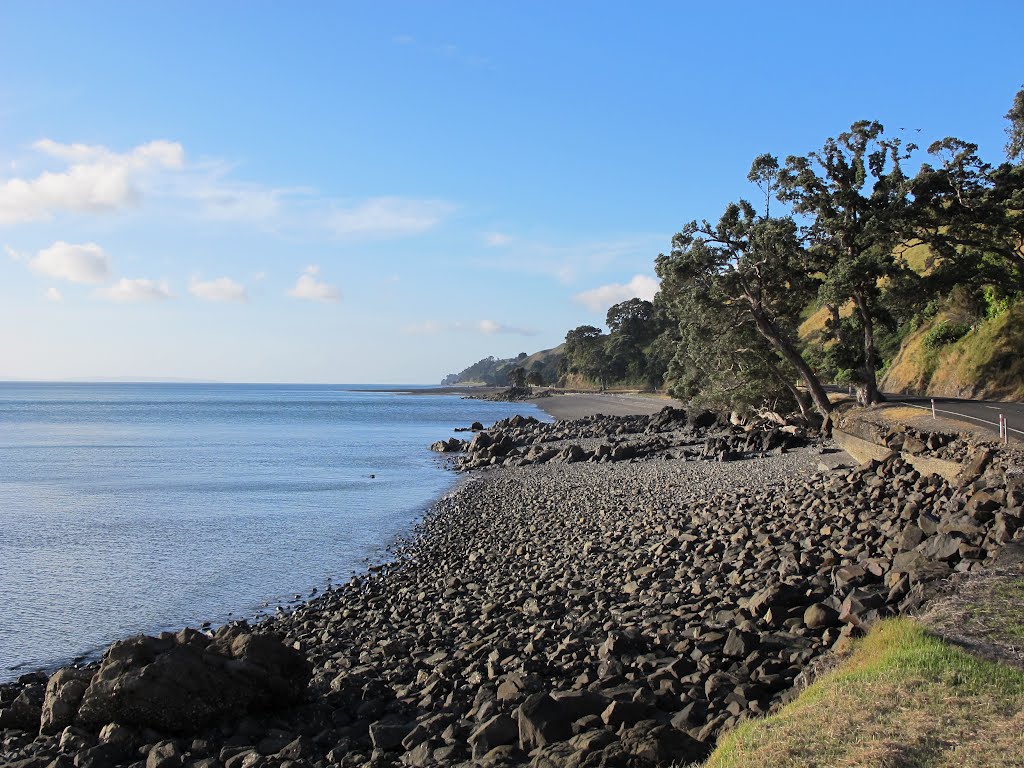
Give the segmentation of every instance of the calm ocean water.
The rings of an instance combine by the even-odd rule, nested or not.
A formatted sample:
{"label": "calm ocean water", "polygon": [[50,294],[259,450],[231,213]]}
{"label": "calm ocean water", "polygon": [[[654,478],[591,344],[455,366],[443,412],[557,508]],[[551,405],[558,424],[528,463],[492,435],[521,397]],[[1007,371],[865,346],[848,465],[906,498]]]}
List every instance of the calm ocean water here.
{"label": "calm ocean water", "polygon": [[133,634],[254,616],[332,582],[340,583],[374,559],[456,480],[426,447],[477,419],[486,423],[517,413],[542,416],[533,406],[381,392],[346,391],[343,386],[284,385],[0,383],[0,682],[41,667],[50,668],[83,654],[94,655],[112,641]]}

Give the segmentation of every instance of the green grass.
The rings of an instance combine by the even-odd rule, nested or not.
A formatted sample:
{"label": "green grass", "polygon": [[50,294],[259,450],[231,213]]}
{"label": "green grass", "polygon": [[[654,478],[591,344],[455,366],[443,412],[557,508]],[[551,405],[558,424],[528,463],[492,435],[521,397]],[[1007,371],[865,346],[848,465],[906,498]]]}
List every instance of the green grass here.
{"label": "green grass", "polygon": [[880,622],[841,665],[817,681],[775,716],[747,722],[725,736],[706,764],[706,768],[828,767],[951,768],[958,766],[989,766],[996,768],[1024,765],[1024,672],[1009,666],[980,659],[939,639],[913,619],[894,619]]}
{"label": "green grass", "polygon": [[944,336],[941,328],[957,326],[960,322],[942,310],[907,336],[898,354],[887,369],[882,387],[891,391],[909,391],[937,395],[978,397],[1015,400],[1024,397],[1024,302],[1017,302],[1005,312],[987,320],[979,320],[975,328],[954,341]]}

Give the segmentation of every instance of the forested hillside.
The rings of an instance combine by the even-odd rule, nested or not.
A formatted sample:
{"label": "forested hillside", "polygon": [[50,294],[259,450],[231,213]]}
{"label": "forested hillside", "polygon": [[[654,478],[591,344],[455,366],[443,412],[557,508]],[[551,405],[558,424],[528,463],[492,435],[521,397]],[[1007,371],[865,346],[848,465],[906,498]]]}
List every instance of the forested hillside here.
{"label": "forested hillside", "polygon": [[480,360],[458,373],[449,374],[442,381],[442,386],[450,386],[458,384],[474,384],[490,386],[509,386],[515,383],[522,385],[551,385],[557,383],[561,376],[560,366],[563,354],[564,344],[553,349],[540,351],[530,355],[524,352],[513,358],[501,359],[490,357]]}
{"label": "forested hillside", "polygon": [[1005,157],[994,163],[980,157],[977,144],[950,136],[921,149],[901,130],[889,134],[879,122],[859,121],[812,152],[782,160],[768,153],[754,159],[747,180],[760,191],[755,203],[742,199],[728,205],[717,220],[692,219],[673,237],[671,250],[654,261],[662,285],[653,301],[632,299],[609,308],[605,330],[587,325],[568,331],[562,348],[546,352],[542,366],[524,354],[513,360],[484,359],[454,378],[501,385],[532,372],[536,383],[570,385],[664,387],[681,400],[726,407],[792,405],[826,418],[831,409],[823,384],[854,385],[862,403],[881,402],[884,391],[1018,398],[1024,391],[1024,88],[1016,94],[1008,113]]}

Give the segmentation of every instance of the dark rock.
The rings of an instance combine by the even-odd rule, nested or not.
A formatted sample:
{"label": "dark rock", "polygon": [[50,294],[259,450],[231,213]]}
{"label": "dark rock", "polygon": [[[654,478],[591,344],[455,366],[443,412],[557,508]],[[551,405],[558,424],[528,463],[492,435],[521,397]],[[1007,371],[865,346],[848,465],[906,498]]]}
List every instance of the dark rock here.
{"label": "dark rock", "polygon": [[607,707],[610,702],[607,697],[597,692],[588,690],[581,691],[559,692],[551,694],[552,698],[570,721],[575,721],[587,716],[600,715]]}
{"label": "dark rock", "polygon": [[495,748],[504,745],[510,745],[517,742],[519,734],[518,724],[507,714],[502,713],[493,717],[481,725],[469,736],[468,743],[472,750],[473,759],[478,760]]}
{"label": "dark rock", "polygon": [[832,608],[822,603],[814,603],[804,611],[803,620],[804,625],[811,629],[818,629],[833,626],[838,622],[839,616],[838,612]]}
{"label": "dark rock", "polygon": [[622,750],[650,764],[689,764],[707,757],[709,750],[707,745],[676,729],[665,725],[660,725],[654,720],[639,723],[624,733],[620,740]]}
{"label": "dark rock", "polygon": [[177,744],[173,741],[162,741],[151,748],[148,753],[146,761],[146,768],[180,768],[183,764],[183,758],[182,753]]}
{"label": "dark rock", "polygon": [[203,651],[193,644],[179,645],[174,641],[163,651],[155,638],[141,636],[114,644],[107,652],[99,669],[83,697],[78,715],[79,722],[96,727],[112,722],[171,733],[194,731],[227,715],[239,716],[248,712],[269,710],[298,701],[304,693],[310,676],[310,666],[301,653],[268,636],[251,634],[237,629],[226,629]]}
{"label": "dark rock", "polygon": [[45,692],[41,712],[40,732],[44,734],[57,734],[73,722],[82,698],[94,674],[95,670],[83,670],[72,668],[63,668],[50,677]]}
{"label": "dark rock", "polygon": [[45,688],[41,683],[35,682],[24,687],[13,700],[11,704],[0,711],[0,730],[9,729],[25,731],[33,734],[39,732],[41,715],[45,694]]}
{"label": "dark rock", "polygon": [[738,657],[742,658],[747,656],[758,647],[759,643],[758,637],[755,633],[739,631],[734,629],[730,631],[722,650],[724,655],[730,657]]}
{"label": "dark rock", "polygon": [[647,715],[649,708],[646,704],[632,701],[613,701],[601,714],[602,722],[611,727],[616,728],[623,724],[632,725],[644,719]]}
{"label": "dark rock", "polygon": [[369,726],[369,735],[374,748],[386,751],[396,749],[402,746],[402,742],[412,729],[412,725],[405,723],[391,723],[379,722]]}
{"label": "dark rock", "polygon": [[537,693],[528,697],[519,708],[517,716],[521,749],[526,752],[548,744],[568,739],[572,734],[572,718],[568,710],[546,693]]}

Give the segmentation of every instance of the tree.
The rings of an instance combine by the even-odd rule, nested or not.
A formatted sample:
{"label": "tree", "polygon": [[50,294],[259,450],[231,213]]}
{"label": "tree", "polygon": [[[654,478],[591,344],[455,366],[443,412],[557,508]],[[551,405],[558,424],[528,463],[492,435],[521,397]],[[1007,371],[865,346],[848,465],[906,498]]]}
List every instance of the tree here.
{"label": "tree", "polygon": [[637,298],[633,298],[614,305],[608,310],[606,317],[606,323],[611,334],[620,334],[636,340],[640,343],[646,343],[657,333],[653,325],[655,312],[653,302]]}
{"label": "tree", "polygon": [[882,282],[906,266],[896,254],[898,247],[915,237],[909,210],[913,181],[903,173],[901,164],[917,146],[910,144],[904,146],[899,139],[886,139],[881,123],[861,120],[836,138],[828,139],[821,150],[802,156],[790,156],[778,174],[779,198],[792,204],[794,212],[808,221],[805,231],[811,250],[824,266],[825,279],[819,296],[823,302],[837,307],[852,301],[863,345],[860,351],[861,395],[864,402],[871,405],[884,399],[878,391],[876,373],[881,364],[876,345],[876,324],[879,318],[879,298]]}
{"label": "tree", "polygon": [[779,187],[779,164],[777,158],[770,154],[763,154],[755,158],[746,178],[760,189],[765,199],[765,218],[770,217],[770,205],[772,198],[777,195]]}
{"label": "tree", "polygon": [[517,366],[510,371],[509,376],[509,381],[512,387],[520,389],[525,388],[527,383],[527,374],[524,368]]}
{"label": "tree", "polygon": [[979,158],[975,144],[948,137],[932,144],[927,151],[938,161],[937,168],[924,163],[915,182],[914,210],[921,237],[940,259],[940,267],[935,276],[940,289],[971,282],[1010,285],[1011,290],[1024,290],[1024,165],[1004,163],[994,168]]}
{"label": "tree", "polygon": [[818,411],[826,419],[831,411],[830,401],[815,373],[796,349],[796,331],[800,313],[817,290],[816,267],[798,240],[795,222],[790,218],[759,218],[750,204],[742,200],[727,207],[718,224],[690,222],[674,238],[671,256],[659,256],[655,267],[662,280],[661,295],[671,302],[679,321],[683,346],[700,343],[705,376],[717,369],[719,382],[726,373],[740,381],[756,369],[760,378],[769,377],[792,394],[799,404],[801,397],[790,379],[794,373],[802,379]]}
{"label": "tree", "polygon": [[586,325],[569,331],[566,336],[564,364],[568,373],[577,373],[598,382],[603,390],[611,378],[611,361],[606,346],[607,338],[597,327]]}
{"label": "tree", "polygon": [[538,370],[532,370],[527,374],[526,383],[531,386],[542,386],[545,384],[543,374]]}
{"label": "tree", "polygon": [[1005,149],[1007,157],[1010,161],[1019,160],[1024,160],[1024,86],[1016,93],[1012,106],[1005,116],[1010,124],[1006,129],[1008,139]]}

